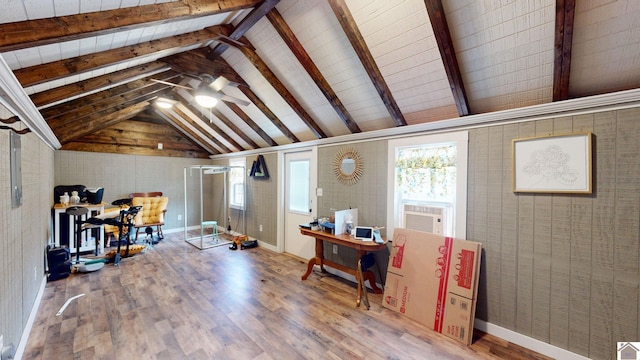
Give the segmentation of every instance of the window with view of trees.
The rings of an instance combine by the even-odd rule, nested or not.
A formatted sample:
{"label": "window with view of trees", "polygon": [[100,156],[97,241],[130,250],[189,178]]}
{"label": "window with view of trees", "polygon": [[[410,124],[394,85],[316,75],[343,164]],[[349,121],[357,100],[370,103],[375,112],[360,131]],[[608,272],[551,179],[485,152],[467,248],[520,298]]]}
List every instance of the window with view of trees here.
{"label": "window with view of trees", "polygon": [[393,228],[403,226],[403,212],[406,204],[415,204],[421,206],[430,206],[443,209],[443,213],[446,218],[443,235],[461,237],[466,236],[465,228],[466,218],[466,198],[467,138],[467,132],[422,136],[389,141],[388,197],[389,209],[387,216],[387,227],[392,230]]}

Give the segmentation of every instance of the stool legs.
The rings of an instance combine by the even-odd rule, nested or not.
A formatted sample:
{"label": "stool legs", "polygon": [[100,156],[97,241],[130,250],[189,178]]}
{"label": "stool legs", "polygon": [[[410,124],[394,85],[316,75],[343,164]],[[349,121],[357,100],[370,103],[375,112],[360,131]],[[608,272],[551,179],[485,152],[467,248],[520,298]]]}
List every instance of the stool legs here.
{"label": "stool legs", "polygon": [[219,238],[217,227],[217,221],[203,221],[201,224],[201,235],[204,235],[204,231],[206,226],[211,226],[212,230],[212,237],[214,237],[218,242]]}

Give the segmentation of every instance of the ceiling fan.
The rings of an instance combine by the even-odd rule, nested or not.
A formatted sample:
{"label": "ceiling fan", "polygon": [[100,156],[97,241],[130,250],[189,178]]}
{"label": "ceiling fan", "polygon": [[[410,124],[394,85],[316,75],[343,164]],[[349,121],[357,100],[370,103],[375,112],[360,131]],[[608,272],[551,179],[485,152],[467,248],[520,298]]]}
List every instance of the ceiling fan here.
{"label": "ceiling fan", "polygon": [[206,108],[210,108],[216,105],[218,101],[218,99],[246,106],[250,104],[248,101],[227,95],[221,92],[223,88],[230,84],[230,81],[223,76],[219,76],[215,79],[212,75],[206,74],[202,74],[197,76],[189,74],[184,74],[200,81],[200,83],[197,88],[195,88],[178,84],[155,79],[151,79],[152,81],[184,89],[191,90],[196,101],[200,105]]}

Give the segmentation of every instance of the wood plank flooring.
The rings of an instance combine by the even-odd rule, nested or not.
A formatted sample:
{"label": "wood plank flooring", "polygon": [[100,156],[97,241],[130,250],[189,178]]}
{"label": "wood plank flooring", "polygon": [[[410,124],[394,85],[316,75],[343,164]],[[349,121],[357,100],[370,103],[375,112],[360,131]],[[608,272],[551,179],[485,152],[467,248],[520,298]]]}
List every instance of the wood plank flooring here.
{"label": "wood plank flooring", "polygon": [[[200,250],[186,243],[180,234],[168,234],[161,242],[145,252],[122,260],[119,266],[109,264],[99,272],[72,275],[68,278],[48,283],[24,353],[25,359],[318,359],[549,359],[521,347],[489,335],[477,332],[473,344],[467,347],[381,306],[382,296],[370,293],[371,310],[355,306],[356,284],[315,271],[305,282],[299,279],[306,269],[306,263],[288,255],[275,253],[261,248],[232,251],[226,246]],[[78,294],[86,294],[72,302],[60,316],[55,316],[66,300]]]}

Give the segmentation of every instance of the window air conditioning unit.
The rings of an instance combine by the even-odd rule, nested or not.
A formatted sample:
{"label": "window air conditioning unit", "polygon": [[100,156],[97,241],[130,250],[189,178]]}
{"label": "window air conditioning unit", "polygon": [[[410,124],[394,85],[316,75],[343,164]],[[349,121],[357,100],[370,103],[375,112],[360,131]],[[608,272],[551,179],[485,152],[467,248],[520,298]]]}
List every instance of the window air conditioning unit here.
{"label": "window air conditioning unit", "polygon": [[410,204],[403,204],[403,210],[402,215],[404,228],[421,231],[429,233],[442,235],[444,227],[446,208],[437,206]]}

